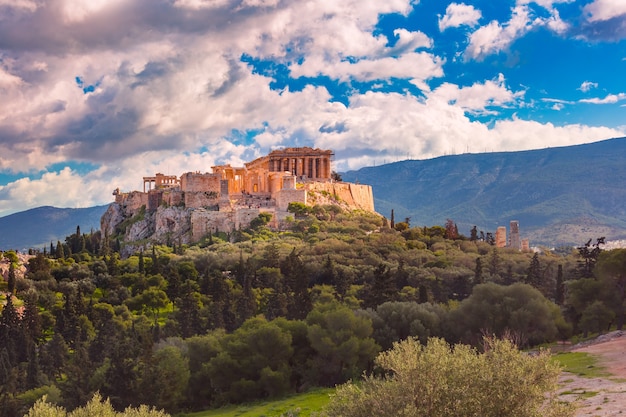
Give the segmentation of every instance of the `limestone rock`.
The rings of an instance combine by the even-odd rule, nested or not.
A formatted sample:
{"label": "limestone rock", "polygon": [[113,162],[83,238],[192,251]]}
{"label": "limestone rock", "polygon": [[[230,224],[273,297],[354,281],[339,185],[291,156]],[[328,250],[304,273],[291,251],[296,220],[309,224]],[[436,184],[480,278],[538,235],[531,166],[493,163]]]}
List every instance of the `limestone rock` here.
{"label": "limestone rock", "polygon": [[121,206],[117,203],[113,203],[109,205],[106,211],[103,215],[101,219],[101,227],[100,229],[104,235],[111,236],[115,235],[115,228],[124,221],[125,217]]}

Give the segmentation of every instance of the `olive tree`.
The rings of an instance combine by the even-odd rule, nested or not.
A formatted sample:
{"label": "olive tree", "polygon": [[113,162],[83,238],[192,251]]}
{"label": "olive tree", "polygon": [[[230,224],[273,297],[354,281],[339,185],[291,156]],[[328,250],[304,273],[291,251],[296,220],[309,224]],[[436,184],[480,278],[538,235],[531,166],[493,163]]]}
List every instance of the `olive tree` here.
{"label": "olive tree", "polygon": [[572,407],[559,401],[556,394],[557,382],[560,370],[558,365],[550,361],[549,354],[528,355],[517,350],[513,343],[505,340],[485,339],[485,352],[481,353],[468,345],[451,346],[441,339],[430,339],[425,347],[417,339],[411,338],[395,344],[392,350],[380,354],[375,363],[385,372],[380,376],[369,376],[359,383],[348,383],[339,387],[325,411],[325,416],[360,417],[394,417],[398,416],[411,417],[425,416],[436,417],[573,417]]}
{"label": "olive tree", "polygon": [[99,394],[95,394],[91,400],[84,406],[78,408],[71,412],[68,412],[62,407],[57,406],[46,401],[46,396],[36,402],[26,415],[26,417],[170,417],[167,413],[142,405],[137,408],[130,407],[122,412],[116,412],[108,399],[104,400]]}

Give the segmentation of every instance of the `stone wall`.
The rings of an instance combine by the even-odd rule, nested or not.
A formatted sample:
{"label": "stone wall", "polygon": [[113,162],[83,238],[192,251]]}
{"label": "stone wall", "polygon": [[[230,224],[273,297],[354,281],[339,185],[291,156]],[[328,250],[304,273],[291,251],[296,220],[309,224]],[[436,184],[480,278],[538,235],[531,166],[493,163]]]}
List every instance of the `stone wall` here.
{"label": "stone wall", "polygon": [[[350,209],[359,209],[374,212],[374,204],[372,188],[368,185],[339,182],[327,183],[321,182],[305,183],[306,190],[328,195],[331,198],[339,200],[339,203],[344,202]],[[315,204],[312,200],[309,204]]]}
{"label": "stone wall", "polygon": [[213,191],[207,192],[184,192],[184,199],[185,207],[190,208],[205,208],[214,207],[218,206],[219,202],[219,194]]}
{"label": "stone wall", "polygon": [[133,216],[143,206],[148,206],[148,194],[138,191],[133,191],[133,192],[121,194],[116,196],[116,201],[120,206],[125,216]]}
{"label": "stone wall", "polygon": [[184,174],[180,177],[181,189],[184,192],[211,192],[220,193],[220,182],[221,178],[220,174],[200,173],[189,172]]}
{"label": "stone wall", "polygon": [[290,202],[298,202],[302,203],[307,204],[307,191],[304,189],[284,189],[275,193],[276,204],[279,210],[286,211],[288,206]]}

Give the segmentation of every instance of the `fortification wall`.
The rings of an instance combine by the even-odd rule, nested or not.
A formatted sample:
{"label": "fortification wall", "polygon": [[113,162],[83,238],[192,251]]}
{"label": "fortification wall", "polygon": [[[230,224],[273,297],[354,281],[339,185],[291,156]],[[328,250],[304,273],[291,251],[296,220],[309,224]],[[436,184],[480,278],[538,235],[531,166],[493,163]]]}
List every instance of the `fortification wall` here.
{"label": "fortification wall", "polygon": [[290,202],[298,202],[302,203],[307,204],[307,191],[304,189],[284,189],[275,193],[276,204],[279,210],[286,211],[288,206]]}
{"label": "fortification wall", "polygon": [[214,191],[202,192],[190,192],[188,191],[184,193],[184,199],[185,207],[190,208],[194,208],[213,207],[219,205],[219,194]]}
{"label": "fortification wall", "polygon": [[182,191],[178,190],[172,190],[170,191],[164,191],[162,198],[163,202],[170,206],[176,206],[181,205],[182,202],[183,204],[184,198],[184,194]]}
{"label": "fortification wall", "polygon": [[374,212],[374,202],[372,188],[368,185],[348,183],[311,182],[306,184],[306,190],[313,191],[322,194],[328,194],[343,202],[351,208],[358,209]]}
{"label": "fortification wall", "polygon": [[143,206],[148,207],[148,194],[138,191],[132,191],[132,192],[116,195],[116,201],[120,206],[125,216],[133,216]]}
{"label": "fortification wall", "polygon": [[217,174],[203,173],[205,174],[191,172],[187,172],[180,177],[181,189],[184,192],[211,192],[220,193],[220,185],[221,175]]}

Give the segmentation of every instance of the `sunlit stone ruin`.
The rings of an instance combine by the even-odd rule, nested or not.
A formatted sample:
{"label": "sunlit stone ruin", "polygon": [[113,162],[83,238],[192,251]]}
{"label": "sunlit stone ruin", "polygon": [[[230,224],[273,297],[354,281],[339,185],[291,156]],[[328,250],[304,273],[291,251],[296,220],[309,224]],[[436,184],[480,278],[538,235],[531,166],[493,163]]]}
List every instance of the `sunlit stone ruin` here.
{"label": "sunlit stone ruin", "polygon": [[530,250],[529,239],[520,239],[520,233],[519,222],[516,220],[512,220],[509,225],[510,231],[510,237],[507,243],[507,232],[505,226],[501,226],[497,228],[496,232],[495,241],[496,247],[510,247],[519,250],[526,251]]}
{"label": "sunlit stone ruin", "polygon": [[[147,213],[156,213],[157,230],[160,217],[175,214],[164,209],[171,208],[184,208],[189,215],[189,236],[187,241],[198,241],[210,231],[228,231],[248,226],[250,222],[262,212],[272,213],[272,226],[277,227],[290,215],[287,211],[289,203],[296,202],[309,206],[329,204],[335,204],[347,209],[358,209],[373,212],[374,206],[371,186],[337,181],[333,174],[332,167],[333,152],[329,150],[314,149],[309,147],[299,147],[275,150],[240,167],[221,165],[211,167],[211,172],[186,172],[179,177],[160,173],[143,178],[143,191],[122,192],[118,189],[114,190],[115,202],[109,212],[119,210],[117,220],[121,221],[136,214],[144,207]],[[109,221],[103,217],[103,231],[107,227],[113,234],[116,221]],[[171,228],[176,228],[181,219],[171,219]]]}

